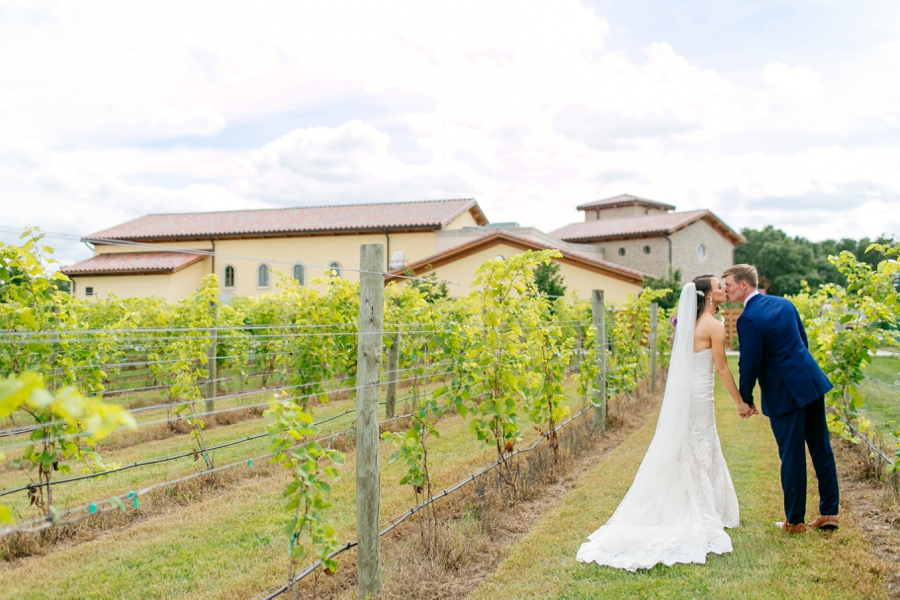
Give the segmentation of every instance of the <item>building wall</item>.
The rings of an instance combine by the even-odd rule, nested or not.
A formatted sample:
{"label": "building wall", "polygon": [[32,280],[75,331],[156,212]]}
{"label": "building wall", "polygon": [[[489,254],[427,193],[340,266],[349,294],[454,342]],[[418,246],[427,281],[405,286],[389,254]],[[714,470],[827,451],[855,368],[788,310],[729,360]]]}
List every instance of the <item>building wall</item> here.
{"label": "building wall", "polygon": [[[350,280],[358,280],[360,244],[380,244],[385,246],[386,266],[392,252],[402,251],[407,263],[434,254],[434,232],[414,233],[390,234],[389,251],[387,237],[382,233],[357,235],[251,239],[239,240],[221,240],[216,242],[216,270],[224,289],[236,295],[253,296],[276,291],[277,277],[272,273],[268,288],[260,288],[257,284],[259,266],[264,263],[272,270],[292,278],[294,264],[304,264],[307,284],[313,279],[324,276],[326,268],[333,262],[339,263],[342,269],[341,276]],[[235,268],[235,288],[224,288],[224,272],[227,265]]]}
{"label": "building wall", "polygon": [[[381,244],[385,246],[387,268],[391,253],[402,251],[406,262],[413,262],[435,253],[435,232],[419,232],[415,233],[388,233],[389,239],[382,233],[323,236],[215,240],[215,267],[223,292],[230,296],[236,295],[253,296],[277,291],[277,277],[273,270],[292,278],[294,263],[304,264],[306,281],[324,276],[324,268],[336,261],[342,266],[342,277],[358,281],[359,246],[363,244]],[[214,261],[210,258],[170,276],[145,275],[105,276],[93,278],[78,277],[76,294],[83,297],[83,287],[94,283],[79,283],[86,279],[97,280],[95,288],[105,294],[112,293],[118,296],[158,296],[176,300],[185,297],[200,285],[203,276],[211,272]],[[96,245],[94,256],[107,253],[151,251],[156,250],[153,246],[128,246]],[[171,248],[212,250],[213,246],[210,242],[162,242],[156,245],[160,251]],[[269,287],[261,288],[257,285],[258,267],[264,263],[270,268]],[[475,223],[468,211],[449,226],[459,228]],[[225,269],[228,265],[235,269],[235,286],[225,289]],[[164,281],[166,277],[171,277],[171,284]]]}
{"label": "building wall", "polygon": [[467,211],[461,215],[444,228],[444,230],[449,230],[458,229],[471,226],[478,226],[478,224],[470,211]]}
{"label": "building wall", "polygon": [[612,207],[605,208],[585,210],[585,221],[613,219],[639,217],[657,214],[664,214],[667,209],[635,205],[630,206]]}
{"label": "building wall", "polygon": [[[670,235],[673,246],[673,267],[682,271],[682,283],[686,282],[699,275],[709,273],[719,277],[723,271],[733,264],[734,245],[702,219]],[[705,248],[705,258],[699,259],[697,249],[701,243]]]}
{"label": "building wall", "polygon": [[[207,258],[173,274],[80,276],[71,276],[75,284],[74,296],[82,300],[104,299],[112,295],[119,297],[159,297],[171,302],[177,301],[187,297],[200,286],[203,276],[209,273],[211,260]],[[85,296],[86,287],[93,287],[93,296]]]}
{"label": "building wall", "polygon": [[[605,242],[595,242],[584,246],[600,247],[603,251],[604,260],[641,271],[655,277],[663,277],[668,273],[669,259],[669,245],[665,237],[652,237]],[[649,254],[644,250],[649,247]],[[623,249],[625,254],[620,254]]]}
{"label": "building wall", "polygon": [[[641,289],[641,281],[628,282],[594,272],[588,269],[560,262],[560,271],[567,289],[567,293],[576,292],[579,298],[589,299],[592,289],[604,289],[605,300],[612,302],[626,301],[629,295],[637,295]],[[523,252],[518,248],[500,242],[492,246],[432,270],[439,279],[460,285],[449,285],[448,290],[452,296],[466,296],[473,290],[470,286],[477,268],[485,262],[495,258],[499,255],[507,258]]]}

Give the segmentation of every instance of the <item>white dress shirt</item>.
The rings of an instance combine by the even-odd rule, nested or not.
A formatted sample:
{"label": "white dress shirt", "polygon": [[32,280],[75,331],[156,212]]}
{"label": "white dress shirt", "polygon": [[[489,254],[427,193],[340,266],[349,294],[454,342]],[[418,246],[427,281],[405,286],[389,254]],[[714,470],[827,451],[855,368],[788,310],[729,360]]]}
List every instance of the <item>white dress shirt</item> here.
{"label": "white dress shirt", "polygon": [[749,301],[755,296],[759,295],[761,293],[757,290],[755,290],[749,294],[743,301],[744,308],[745,307],[746,307]]}

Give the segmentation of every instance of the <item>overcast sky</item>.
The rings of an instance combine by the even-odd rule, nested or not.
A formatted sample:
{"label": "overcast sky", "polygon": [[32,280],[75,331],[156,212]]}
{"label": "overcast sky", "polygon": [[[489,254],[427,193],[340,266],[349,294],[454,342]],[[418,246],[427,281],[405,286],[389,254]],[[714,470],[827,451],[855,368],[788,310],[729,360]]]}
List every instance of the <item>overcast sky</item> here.
{"label": "overcast sky", "polygon": [[[581,218],[577,204],[626,192],[675,204],[679,210],[709,208],[736,229],[772,225],[814,239],[900,234],[900,1],[705,1],[601,0],[405,2],[61,2],[0,1],[0,227],[38,225],[48,231],[84,235],[147,213],[475,197],[491,221],[515,221],[548,231]],[[77,241],[53,240],[64,263],[86,258],[91,253]]]}

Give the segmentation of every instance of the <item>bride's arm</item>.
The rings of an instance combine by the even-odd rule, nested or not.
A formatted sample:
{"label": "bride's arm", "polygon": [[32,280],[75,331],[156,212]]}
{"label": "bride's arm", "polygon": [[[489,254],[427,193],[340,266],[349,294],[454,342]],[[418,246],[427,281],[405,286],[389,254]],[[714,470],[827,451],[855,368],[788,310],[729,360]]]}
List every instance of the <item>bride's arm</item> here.
{"label": "bride's arm", "polygon": [[717,322],[711,329],[710,334],[713,354],[716,371],[719,377],[726,389],[735,401],[737,413],[742,417],[750,416],[751,410],[750,406],[746,404],[741,396],[731,371],[728,365],[725,350],[726,333],[724,327]]}

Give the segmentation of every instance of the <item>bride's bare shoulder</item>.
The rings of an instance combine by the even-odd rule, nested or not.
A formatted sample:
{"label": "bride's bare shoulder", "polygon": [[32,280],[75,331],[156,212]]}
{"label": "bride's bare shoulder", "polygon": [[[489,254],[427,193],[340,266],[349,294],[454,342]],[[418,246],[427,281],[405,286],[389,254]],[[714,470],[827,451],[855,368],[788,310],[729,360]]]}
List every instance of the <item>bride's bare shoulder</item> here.
{"label": "bride's bare shoulder", "polygon": [[700,318],[697,323],[697,327],[710,328],[724,328],[724,324],[712,315],[708,313],[704,313]]}

